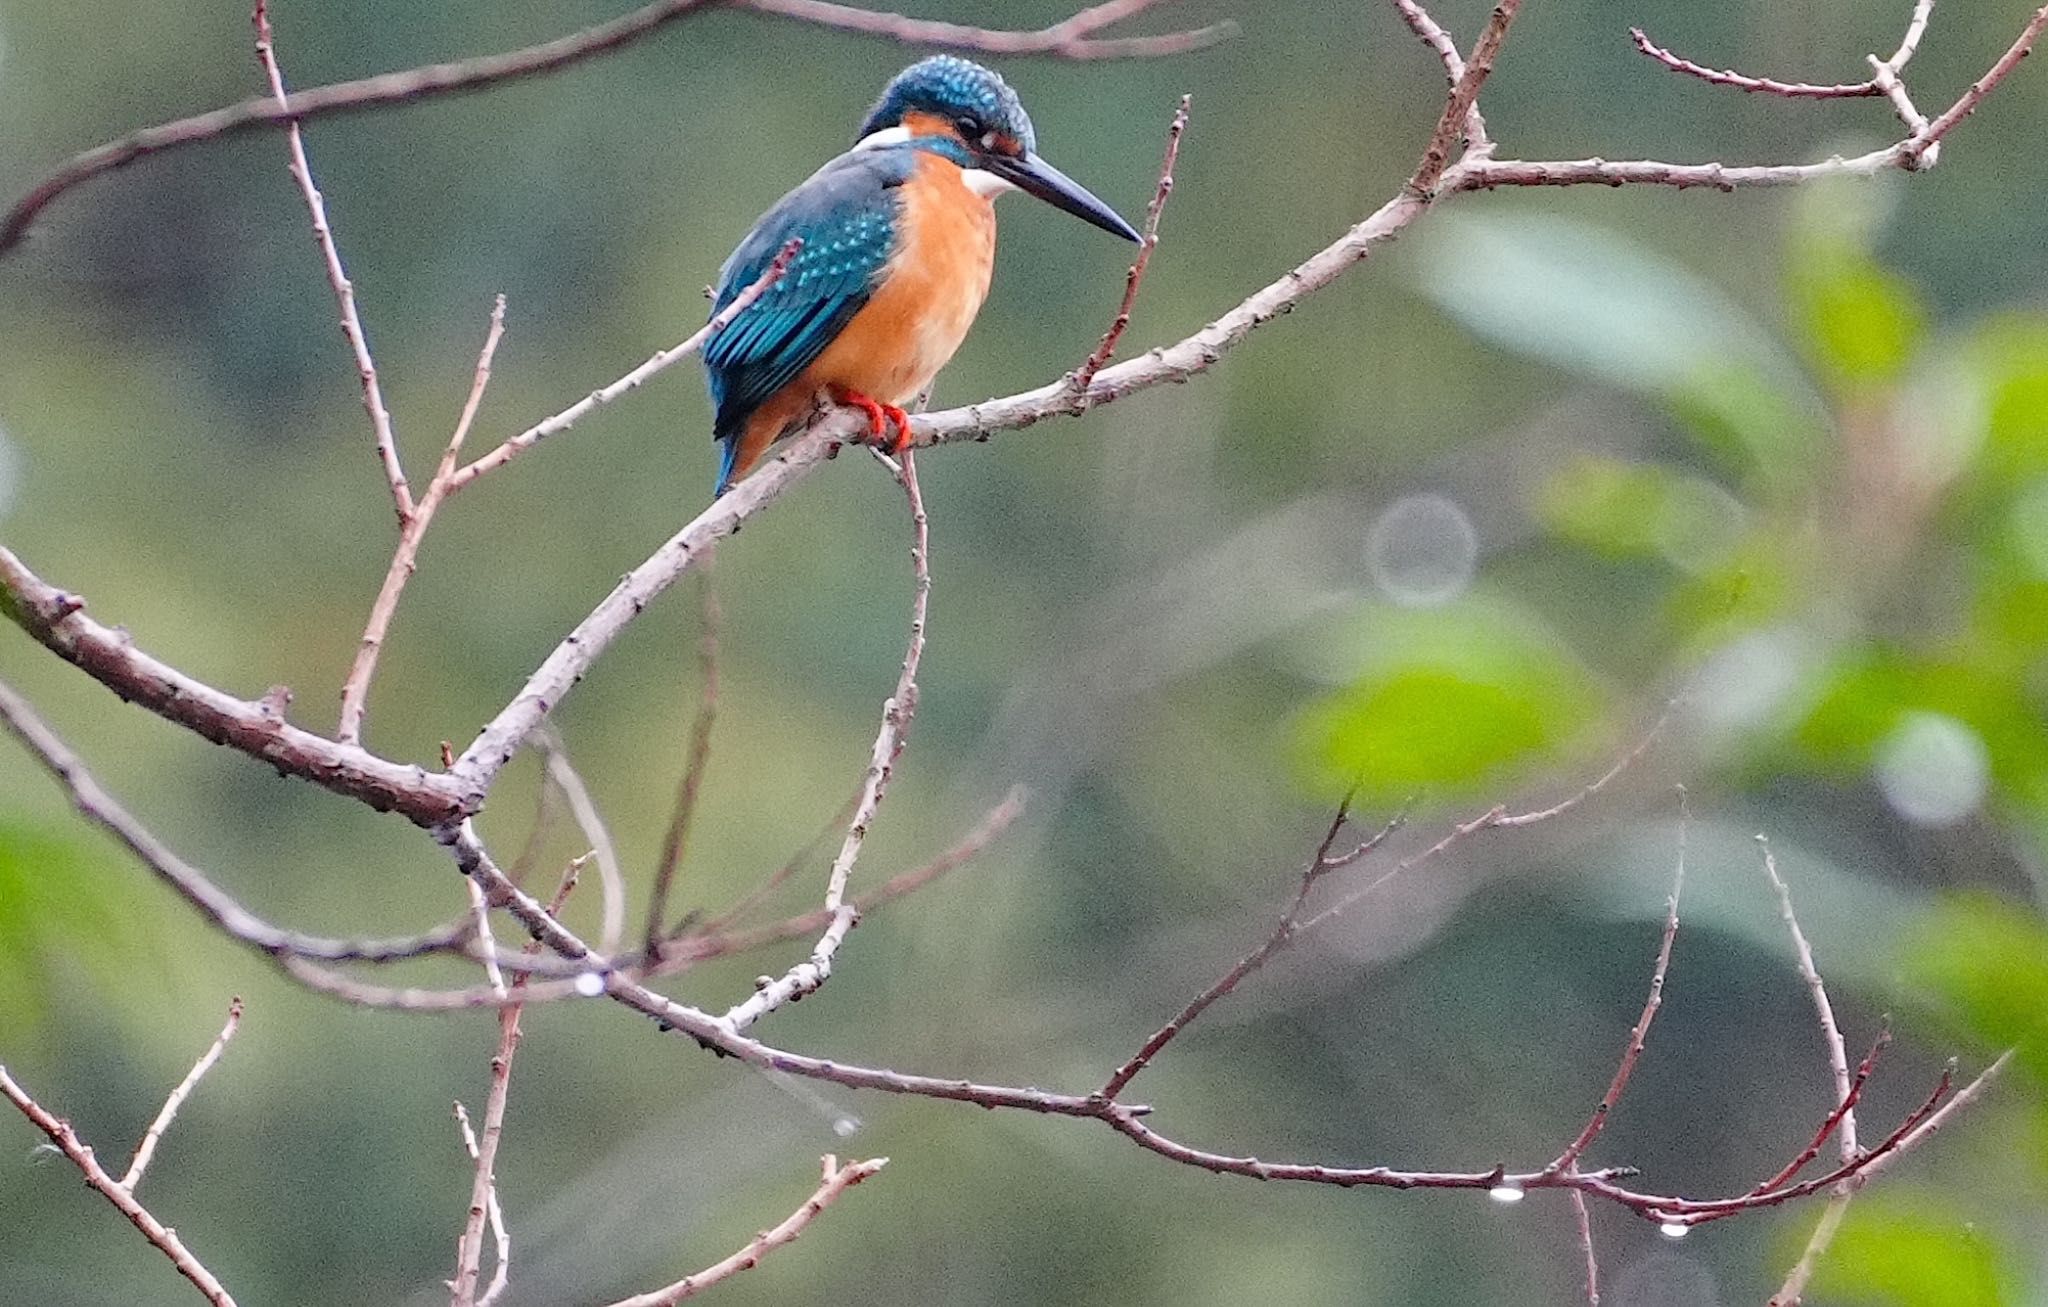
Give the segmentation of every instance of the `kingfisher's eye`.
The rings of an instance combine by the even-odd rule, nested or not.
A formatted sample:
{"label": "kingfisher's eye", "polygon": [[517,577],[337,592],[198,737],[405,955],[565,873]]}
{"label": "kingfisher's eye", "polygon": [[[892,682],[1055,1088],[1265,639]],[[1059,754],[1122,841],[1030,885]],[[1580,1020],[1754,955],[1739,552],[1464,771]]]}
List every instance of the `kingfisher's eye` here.
{"label": "kingfisher's eye", "polygon": [[954,126],[964,140],[972,141],[981,136],[984,130],[982,125],[978,119],[971,115],[962,115],[955,119]]}

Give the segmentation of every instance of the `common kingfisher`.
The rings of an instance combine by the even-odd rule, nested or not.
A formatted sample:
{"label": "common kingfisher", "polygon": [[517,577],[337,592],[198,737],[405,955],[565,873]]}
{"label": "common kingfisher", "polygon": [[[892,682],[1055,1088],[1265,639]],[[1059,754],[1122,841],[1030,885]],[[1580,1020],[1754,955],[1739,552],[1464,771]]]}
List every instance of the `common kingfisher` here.
{"label": "common kingfisher", "polygon": [[994,249],[994,197],[1018,188],[1107,231],[1139,243],[1141,236],[1109,206],[1037,155],[1033,126],[1016,93],[993,71],[957,56],[935,56],[913,64],[893,79],[865,120],[853,148],[829,162],[770,208],[722,266],[713,317],[757,281],[794,238],[803,242],[782,275],[710,340],[703,352],[715,414],[713,431],[723,455],[714,495],[723,495],[777,440],[794,433],[821,399],[863,409],[876,444],[895,426],[892,452],[900,453],[911,432],[902,406],[923,392],[961,344],[989,289]]}

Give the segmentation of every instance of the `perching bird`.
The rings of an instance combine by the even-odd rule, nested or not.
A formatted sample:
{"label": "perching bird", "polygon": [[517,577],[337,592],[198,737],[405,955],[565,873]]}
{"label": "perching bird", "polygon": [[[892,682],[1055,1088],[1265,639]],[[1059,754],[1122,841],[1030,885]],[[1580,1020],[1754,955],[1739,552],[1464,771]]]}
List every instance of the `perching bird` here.
{"label": "perching bird", "polygon": [[909,440],[908,419],[901,407],[923,391],[960,346],[988,291],[994,253],[993,197],[1019,188],[1101,228],[1137,243],[1140,235],[1110,207],[1036,155],[1034,129],[1015,92],[995,72],[959,57],[937,56],[915,63],[892,80],[861,128],[855,147],[828,163],[771,208],[727,260],[720,274],[714,317],[760,278],[793,237],[803,242],[782,276],[710,339],[703,352],[723,456],[714,494],[723,495],[779,439],[794,432],[822,397],[864,409],[877,443],[895,423],[894,453]]}

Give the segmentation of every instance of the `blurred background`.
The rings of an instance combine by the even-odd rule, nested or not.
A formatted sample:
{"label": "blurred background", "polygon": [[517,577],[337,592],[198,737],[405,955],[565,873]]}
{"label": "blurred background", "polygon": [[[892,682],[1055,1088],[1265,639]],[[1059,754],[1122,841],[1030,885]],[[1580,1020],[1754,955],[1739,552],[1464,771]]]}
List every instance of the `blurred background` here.
{"label": "blurred background", "polygon": [[[1861,1198],[1809,1302],[2048,1302],[2048,935],[2048,173],[2048,72],[2026,66],[1955,134],[1931,174],[1736,195],[1595,189],[1462,197],[1189,385],[922,459],[936,576],[921,715],[858,877],[870,885],[949,844],[1013,783],[1032,789],[1029,814],[973,866],[871,917],[826,993],[767,1024],[771,1041],[861,1062],[1083,1091],[1267,930],[1342,790],[1356,778],[1368,826],[1413,800],[1406,851],[1495,802],[1540,807],[1598,776],[1689,685],[1664,737],[1611,791],[1547,826],[1486,835],[1386,888],[1215,1010],[1133,1088],[1171,1135],[1234,1154],[1465,1169],[1544,1163],[1584,1122],[1642,1001],[1689,792],[1687,907],[1663,1012],[1633,1087],[1589,1159],[1695,1197],[1744,1191],[1801,1147],[1832,1100],[1822,1046],[1753,842],[1770,834],[1856,1052],[1891,1014],[1898,1041],[1866,1098],[1865,1137],[1881,1137],[1955,1055],[1965,1072],[2031,1038],[1996,1091]],[[825,1150],[894,1161],[791,1248],[718,1292],[723,1303],[1456,1304],[1582,1301],[1567,1204],[1249,1184],[1170,1165],[1086,1124],[771,1081],[598,1005],[530,1011],[500,1166],[519,1304],[604,1302],[719,1258],[802,1200]],[[62,199],[0,273],[0,540],[160,657],[239,694],[293,686],[295,721],[323,732],[395,534],[357,391],[278,135],[250,135],[147,161]],[[700,323],[703,287],[757,212],[842,147],[904,48],[720,12],[555,78],[310,127],[307,137],[417,483],[458,413],[494,293],[511,305],[477,449],[564,406]],[[0,748],[0,1058],[109,1157],[121,1157],[241,993],[244,1032],[166,1139],[143,1193],[247,1304],[435,1303],[470,1182],[448,1105],[482,1102],[493,1019],[363,1012],[306,994],[224,939],[76,818],[14,747]],[[1397,188],[1434,122],[1442,71],[1383,4],[1187,2],[1152,26],[1239,18],[1239,38],[1188,57],[1133,63],[1007,62],[1048,157],[1133,217],[1144,208],[1176,96],[1196,101],[1175,195],[1125,352],[1182,337],[1335,236]],[[720,551],[725,657],[713,760],[678,907],[726,906],[823,829],[856,782],[901,654],[909,587],[901,494],[866,458],[841,458]],[[703,506],[715,466],[700,378],[683,366],[450,504],[429,536],[370,703],[369,746],[424,763],[471,734],[613,581]],[[1833,82],[1897,44],[1906,3],[1580,1],[1529,5],[1484,103],[1504,155],[1784,162],[1872,148],[1897,132],[1883,101],[1788,104],[1675,78],[1630,50],[1630,23],[1706,63]],[[460,911],[461,884],[419,833],[137,712],[9,630],[0,667],[168,842],[269,918],[325,933],[403,932]],[[241,5],[0,0],[0,190],[10,202],[72,151],[260,88]],[[652,609],[556,716],[644,892],[699,693],[699,609],[687,585]],[[1008,201],[992,300],[934,397],[942,407],[1045,382],[1088,353],[1120,294],[1127,250],[1023,199]],[[0,1303],[180,1303],[190,1289],[11,1114],[0,1126]],[[599,0],[281,0],[273,12],[287,80],[299,86],[536,42],[620,12]],[[1819,1215],[1810,1203],[1666,1238],[1618,1208],[1592,1210],[1608,1304],[1761,1303]],[[2005,49],[2030,7],[2004,0],[1939,7],[1908,82],[1933,113]],[[529,827],[538,772],[527,758],[500,785],[483,826],[508,851]],[[933,0],[929,16],[1030,27],[1068,12],[1058,0]],[[722,1006],[796,946],[684,977],[680,996]],[[768,911],[810,908],[824,867],[812,857]],[[1445,0],[1438,17],[1469,42],[1484,7]]]}

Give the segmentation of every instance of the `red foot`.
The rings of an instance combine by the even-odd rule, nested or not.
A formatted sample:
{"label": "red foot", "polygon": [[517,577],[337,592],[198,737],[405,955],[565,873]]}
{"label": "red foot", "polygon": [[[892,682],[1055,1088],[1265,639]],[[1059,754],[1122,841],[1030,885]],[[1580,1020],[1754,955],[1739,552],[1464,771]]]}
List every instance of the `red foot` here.
{"label": "red foot", "polygon": [[[881,403],[862,393],[851,391],[839,391],[836,396],[843,403],[862,410],[867,415],[871,442],[885,449],[893,456],[900,456],[909,445],[912,435],[909,415],[900,407]],[[895,426],[897,434],[893,440],[887,440],[887,430],[890,423]]]}

